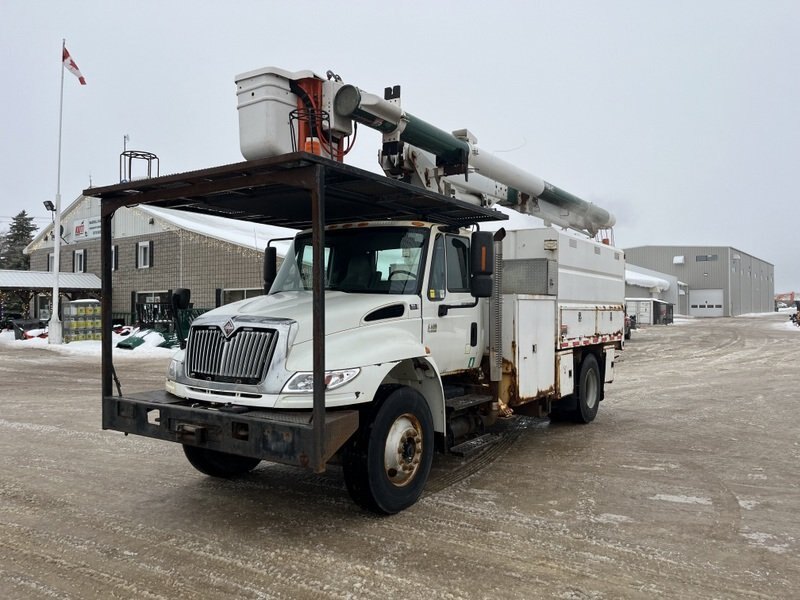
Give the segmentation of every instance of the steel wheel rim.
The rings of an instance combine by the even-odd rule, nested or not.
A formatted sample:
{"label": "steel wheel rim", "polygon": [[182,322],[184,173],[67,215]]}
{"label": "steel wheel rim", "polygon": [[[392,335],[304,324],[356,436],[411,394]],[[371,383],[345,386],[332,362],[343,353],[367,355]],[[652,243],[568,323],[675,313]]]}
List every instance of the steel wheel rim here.
{"label": "steel wheel rim", "polygon": [[599,388],[598,381],[598,376],[596,370],[590,370],[587,374],[584,386],[585,393],[584,398],[586,406],[592,410],[597,403],[598,392]]}
{"label": "steel wheel rim", "polygon": [[399,487],[407,485],[414,479],[420,468],[423,450],[422,435],[422,427],[418,418],[413,414],[405,413],[395,420],[387,433],[384,456],[384,467],[387,478],[392,485]]}

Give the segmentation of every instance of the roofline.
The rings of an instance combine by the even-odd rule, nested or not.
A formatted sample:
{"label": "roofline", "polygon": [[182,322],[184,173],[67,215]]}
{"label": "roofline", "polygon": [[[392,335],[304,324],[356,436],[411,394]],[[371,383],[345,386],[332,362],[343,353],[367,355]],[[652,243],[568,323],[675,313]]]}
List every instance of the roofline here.
{"label": "roofline", "polygon": [[[29,248],[39,241],[54,228],[54,222],[51,223],[42,228],[33,239],[23,250],[23,255],[29,255],[31,251]],[[67,214],[73,210],[75,206],[82,200],[89,197],[81,193],[65,208],[61,210],[61,216],[62,220]],[[62,225],[63,227],[63,220]]]}
{"label": "roofline", "polygon": [[[151,208],[157,211],[164,210],[171,210],[177,212],[182,212],[178,210],[157,206],[137,205],[138,206],[126,207],[130,210],[138,210],[158,220],[162,223],[182,230],[189,231],[197,235],[238,246],[238,247],[250,250],[258,250],[255,246],[243,243],[221,236],[215,235],[198,227],[188,227],[183,224],[170,220],[169,216],[165,216],[152,211]],[[205,217],[212,217],[212,215],[205,215],[201,213],[188,213],[194,216]],[[278,236],[269,239],[283,239],[288,236],[289,232],[287,232],[287,236]],[[231,219],[241,223],[247,223],[249,222],[236,219]],[[259,223],[250,223],[257,225],[264,225]],[[294,230],[295,235],[300,230]],[[291,228],[281,227],[283,229],[289,229]]]}
{"label": "roofline", "polygon": [[[95,273],[85,273],[63,272],[59,276],[70,276],[70,278],[77,276],[83,279],[89,279],[93,278],[98,282],[95,284],[76,287],[62,284],[58,287],[63,291],[87,291],[85,290],[98,291],[101,289],[101,280]],[[5,273],[13,273],[16,275],[25,274],[21,277],[30,276],[47,276],[52,279],[53,271],[47,271],[18,270],[8,269],[0,269],[0,274]],[[45,290],[52,290],[53,284],[49,283],[45,286],[22,286],[26,289]],[[14,289],[22,289],[20,286]]]}
{"label": "roofline", "polygon": [[623,252],[627,252],[633,250],[654,248],[673,249],[703,248],[716,249],[729,249],[746,255],[761,262],[774,267],[774,263],[772,263],[748,252],[743,251],[736,247],[728,245],[708,244],[687,244],[683,245],[650,245],[636,246],[623,248]]}

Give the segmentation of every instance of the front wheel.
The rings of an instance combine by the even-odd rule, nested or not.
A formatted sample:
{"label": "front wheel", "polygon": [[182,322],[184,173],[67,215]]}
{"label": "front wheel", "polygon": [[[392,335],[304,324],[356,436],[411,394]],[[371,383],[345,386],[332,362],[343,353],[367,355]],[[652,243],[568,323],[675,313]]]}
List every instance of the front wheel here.
{"label": "front wheel", "polygon": [[183,445],[184,452],[191,465],[200,472],[213,477],[229,478],[244,474],[252,470],[260,463],[260,459],[231,454],[223,452],[187,445]]}
{"label": "front wheel", "polygon": [[374,402],[363,410],[361,426],[348,443],[343,452],[343,473],[348,492],[356,503],[363,508],[382,514],[394,514],[412,505],[419,499],[429,475],[433,457],[433,424],[430,410],[424,398],[416,391],[410,388],[398,386],[386,386],[380,390]]}
{"label": "front wheel", "polygon": [[573,413],[573,420],[578,423],[589,423],[595,419],[599,407],[599,403],[602,398],[602,394],[603,384],[598,364],[595,356],[591,354],[586,354],[582,360],[581,365],[577,388],[575,391],[577,398],[577,405]]}

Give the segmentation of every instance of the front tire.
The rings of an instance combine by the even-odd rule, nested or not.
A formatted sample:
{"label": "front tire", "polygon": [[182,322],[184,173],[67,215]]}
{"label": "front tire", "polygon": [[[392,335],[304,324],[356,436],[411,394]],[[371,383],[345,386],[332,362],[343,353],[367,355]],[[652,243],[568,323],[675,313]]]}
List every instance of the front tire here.
{"label": "front tire", "polygon": [[260,459],[232,454],[189,445],[183,445],[183,449],[187,459],[194,468],[207,475],[222,478],[229,478],[244,474],[255,468],[261,461]]}
{"label": "front tire", "polygon": [[343,451],[343,471],[346,486],[351,497],[362,508],[381,514],[394,514],[414,504],[420,497],[427,480],[433,460],[433,423],[431,413],[426,401],[418,392],[408,387],[396,386],[384,386],[379,391],[375,401],[363,409],[361,425]]}
{"label": "front tire", "polygon": [[573,420],[578,423],[588,424],[595,419],[603,393],[603,382],[597,360],[593,354],[587,354],[582,359],[577,389],[575,390],[577,405],[573,413]]}

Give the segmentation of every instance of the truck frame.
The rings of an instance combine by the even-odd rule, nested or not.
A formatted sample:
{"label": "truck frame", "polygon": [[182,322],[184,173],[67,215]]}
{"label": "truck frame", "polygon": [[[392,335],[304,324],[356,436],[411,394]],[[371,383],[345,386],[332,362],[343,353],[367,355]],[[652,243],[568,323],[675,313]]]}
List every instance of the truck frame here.
{"label": "truck frame", "polygon": [[[313,229],[314,249],[324,248],[325,225],[350,222],[356,216],[363,220],[434,218],[440,222],[457,226],[504,217],[490,209],[477,207],[312,154],[298,153],[226,166],[85,190],[85,195],[101,198],[102,328],[107,332],[112,330],[112,217],[118,208],[143,204],[272,223],[289,227]],[[325,390],[318,385],[314,390],[312,411],[250,410],[244,413],[203,408],[161,390],[128,395],[114,394],[115,375],[111,336],[101,338],[103,428],[207,448],[213,450],[304,467],[322,473],[328,460],[359,427],[359,410],[325,411]],[[325,350],[325,295],[321,272],[313,271],[313,371],[316,381],[324,380]]]}

